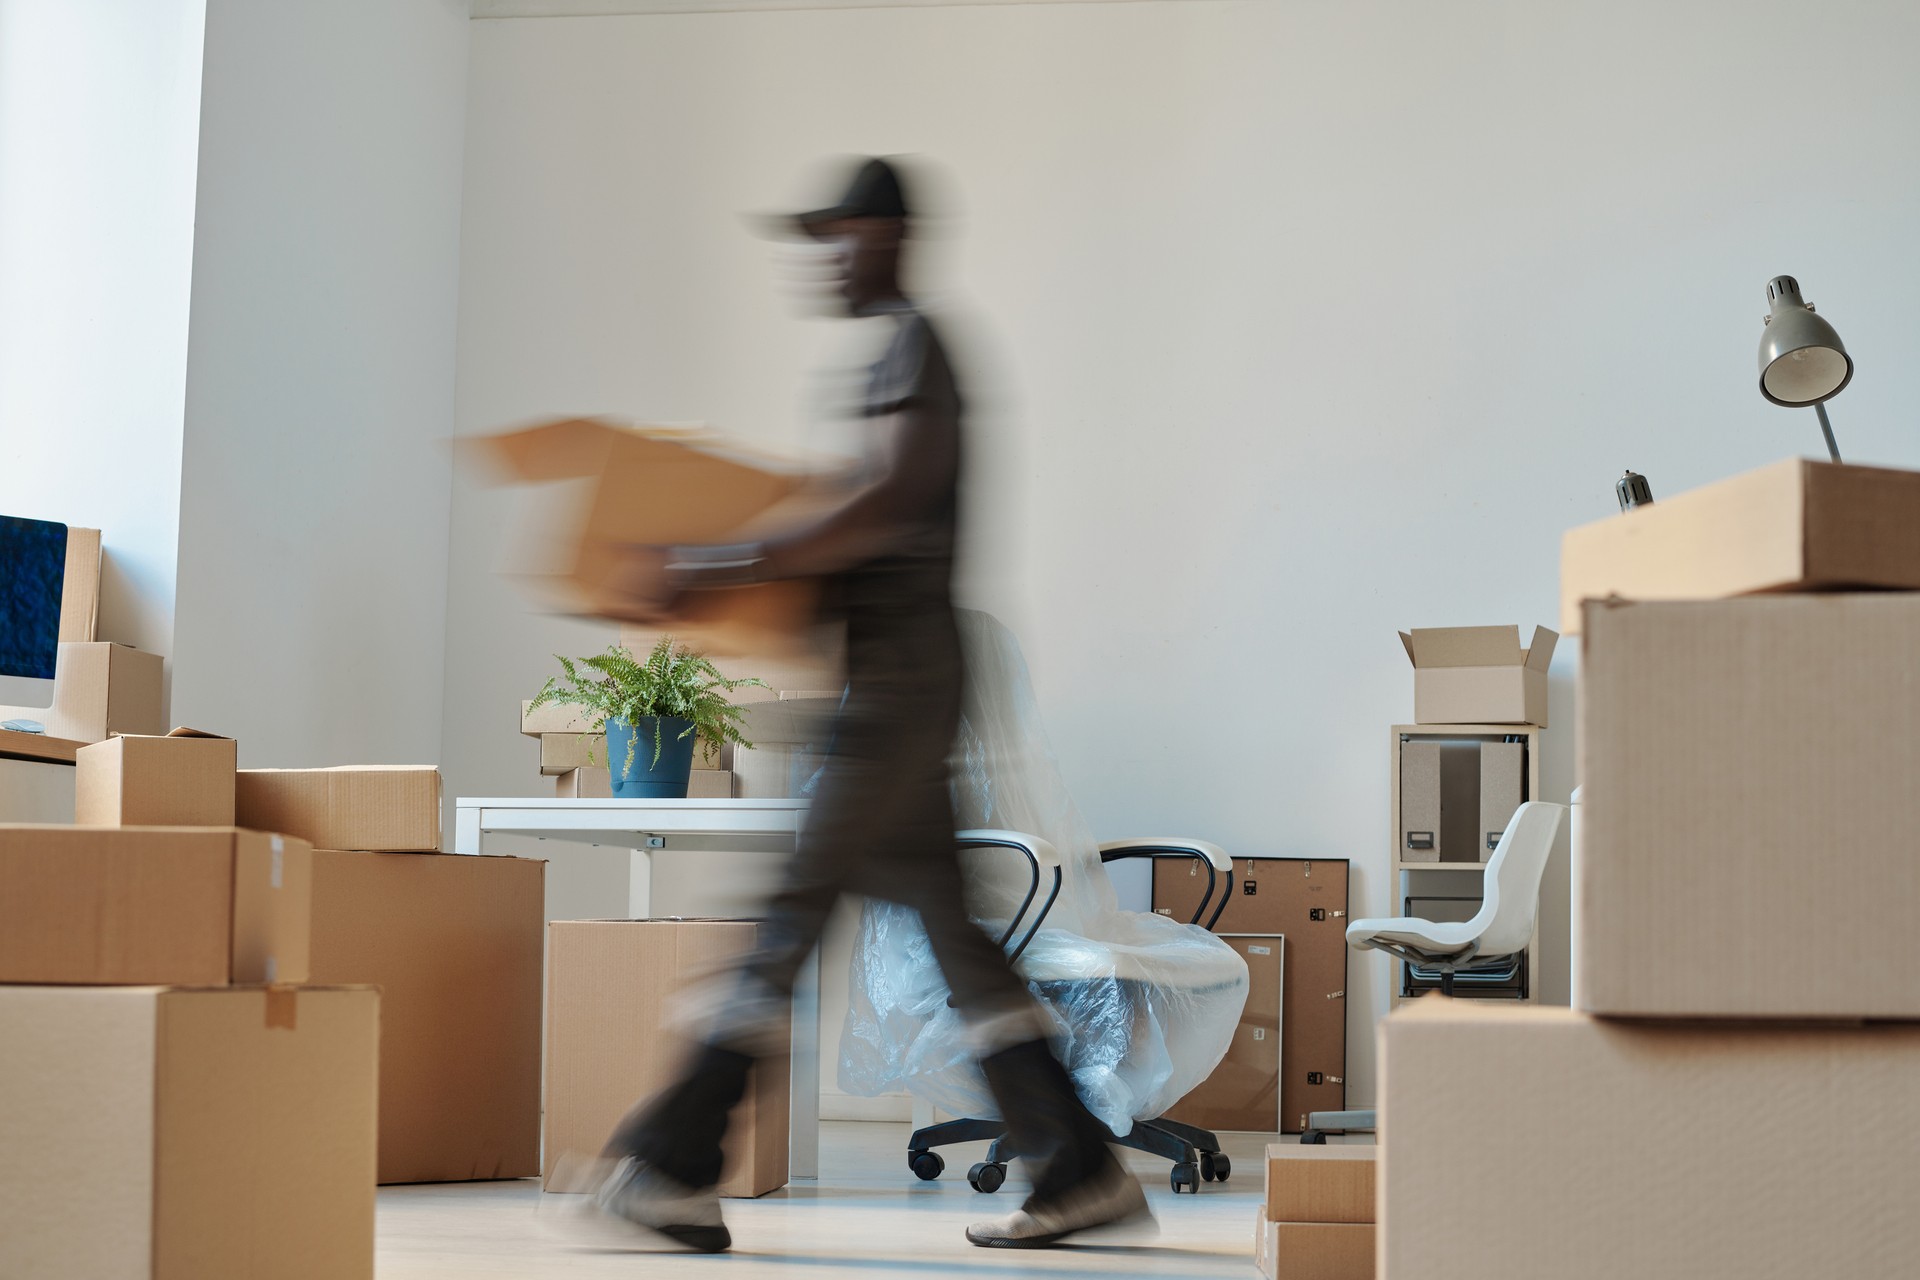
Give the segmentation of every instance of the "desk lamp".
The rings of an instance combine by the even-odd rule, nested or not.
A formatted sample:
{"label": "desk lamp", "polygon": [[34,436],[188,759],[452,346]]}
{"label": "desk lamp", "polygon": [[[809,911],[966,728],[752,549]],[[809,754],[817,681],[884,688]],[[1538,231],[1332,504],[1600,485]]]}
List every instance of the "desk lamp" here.
{"label": "desk lamp", "polygon": [[1799,284],[1793,277],[1781,275],[1770,280],[1766,290],[1771,312],[1765,319],[1759,350],[1760,390],[1769,401],[1787,407],[1814,406],[1833,462],[1841,461],[1823,402],[1839,393],[1850,382],[1854,365],[1834,328],[1803,299]]}

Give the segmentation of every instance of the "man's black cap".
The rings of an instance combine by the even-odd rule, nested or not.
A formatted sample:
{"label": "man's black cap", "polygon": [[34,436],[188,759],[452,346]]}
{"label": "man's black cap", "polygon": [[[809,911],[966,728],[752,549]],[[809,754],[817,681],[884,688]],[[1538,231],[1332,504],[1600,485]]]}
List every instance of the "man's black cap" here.
{"label": "man's black cap", "polygon": [[821,227],[832,222],[857,218],[906,218],[911,216],[898,171],[887,160],[875,157],[866,159],[858,165],[844,193],[837,202],[827,207],[792,215],[789,227],[809,236],[817,236]]}

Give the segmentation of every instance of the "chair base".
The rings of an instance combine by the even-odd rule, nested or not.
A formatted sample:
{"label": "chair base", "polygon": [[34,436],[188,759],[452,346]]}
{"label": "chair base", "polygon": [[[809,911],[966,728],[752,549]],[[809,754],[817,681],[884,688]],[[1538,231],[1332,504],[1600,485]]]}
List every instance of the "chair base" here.
{"label": "chair base", "polygon": [[[1221,1150],[1217,1136],[1211,1131],[1164,1118],[1137,1122],[1127,1136],[1109,1135],[1109,1140],[1121,1146],[1159,1156],[1171,1161],[1170,1183],[1174,1192],[1197,1193],[1201,1181],[1227,1181],[1231,1174],[1231,1161]],[[1004,1122],[975,1119],[956,1119],[915,1131],[908,1142],[908,1167],[922,1180],[934,1180],[944,1171],[945,1162],[932,1148],[965,1142],[988,1141],[990,1145],[984,1159],[970,1168],[967,1181],[979,1192],[997,1191],[1004,1181],[1008,1161],[1022,1155],[1008,1139]]]}

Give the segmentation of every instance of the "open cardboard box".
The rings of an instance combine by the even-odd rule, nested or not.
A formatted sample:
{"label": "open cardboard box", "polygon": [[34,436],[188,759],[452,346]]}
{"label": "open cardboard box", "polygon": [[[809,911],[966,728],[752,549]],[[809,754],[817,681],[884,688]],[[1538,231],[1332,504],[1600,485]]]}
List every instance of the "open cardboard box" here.
{"label": "open cardboard box", "polygon": [[1399,634],[1415,672],[1415,724],[1500,724],[1547,725],[1547,673],[1559,635],[1543,627],[1536,627],[1529,647],[1520,647],[1518,626],[1494,626],[1416,629]]}
{"label": "open cardboard box", "polygon": [[[465,452],[508,483],[558,487],[557,502],[542,509],[516,541],[518,558],[510,570],[553,608],[593,617],[654,623],[634,616],[620,586],[626,547],[745,542],[823,509],[837,492],[833,477],[727,443],[714,432],[625,425],[604,419],[575,417],[466,441]],[[671,626],[674,634],[706,652],[735,653],[789,649],[799,642],[816,617],[817,587],[809,581],[787,581],[692,593]]]}

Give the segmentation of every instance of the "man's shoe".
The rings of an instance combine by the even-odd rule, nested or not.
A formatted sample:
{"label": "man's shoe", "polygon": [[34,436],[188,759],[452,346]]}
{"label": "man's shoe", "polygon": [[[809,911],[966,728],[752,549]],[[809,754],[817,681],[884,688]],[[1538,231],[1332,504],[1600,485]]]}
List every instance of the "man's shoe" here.
{"label": "man's shoe", "polygon": [[977,1223],[967,1229],[967,1239],[977,1246],[999,1248],[1045,1248],[1076,1232],[1152,1218],[1141,1185],[1115,1160],[1109,1158],[1099,1172],[1075,1185],[1044,1198],[1036,1192],[1018,1210],[1004,1218]]}
{"label": "man's shoe", "polygon": [[603,1222],[617,1221],[666,1238],[682,1246],[707,1254],[729,1250],[732,1240],[721,1214],[717,1193],[713,1188],[695,1189],[634,1158],[622,1158],[589,1199]]}

